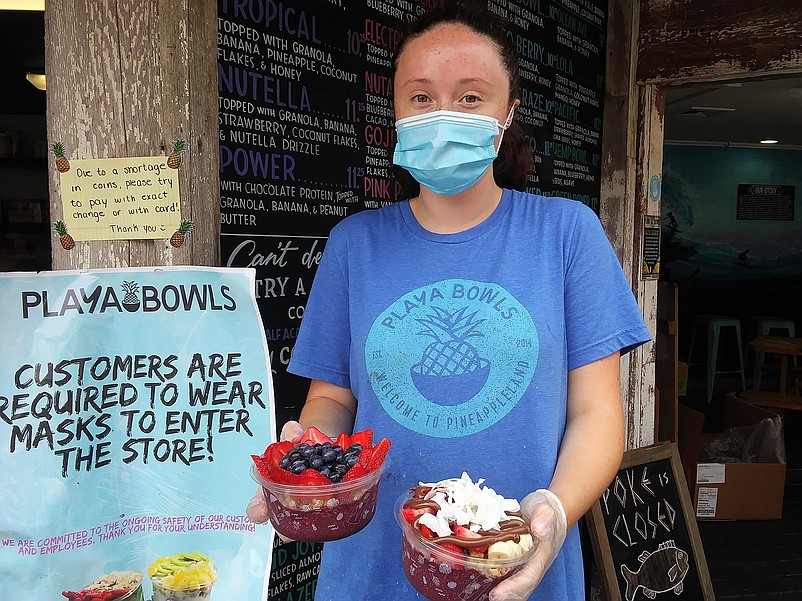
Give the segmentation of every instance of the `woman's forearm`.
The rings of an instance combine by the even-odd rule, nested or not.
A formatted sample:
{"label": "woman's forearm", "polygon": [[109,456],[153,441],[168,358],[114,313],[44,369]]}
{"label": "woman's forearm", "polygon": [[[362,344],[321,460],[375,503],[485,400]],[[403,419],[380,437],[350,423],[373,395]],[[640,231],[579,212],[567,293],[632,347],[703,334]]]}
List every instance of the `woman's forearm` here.
{"label": "woman's forearm", "polygon": [[330,398],[318,396],[307,399],[300,416],[299,421],[304,428],[314,426],[330,437],[335,438],[341,433],[345,432],[350,434],[353,428],[355,415],[349,408]]}
{"label": "woman's forearm", "polygon": [[620,394],[619,353],[609,356],[569,372],[567,424],[553,478],[549,487],[561,500],[565,509],[569,526],[578,521],[609,485],[620,465],[624,448],[624,417]]}
{"label": "woman's forearm", "polygon": [[310,386],[306,401],[300,415],[299,420],[302,427],[314,426],[329,436],[333,438],[344,432],[351,434],[353,428],[357,406],[357,402],[351,390],[347,388],[318,380],[312,380]]}
{"label": "woman's forearm", "polygon": [[549,487],[562,501],[566,514],[569,527],[578,521],[595,501],[599,498],[611,481],[620,465],[623,449],[623,427],[621,418],[613,416],[601,417],[597,415],[587,414],[573,419],[566,430],[554,476]]}

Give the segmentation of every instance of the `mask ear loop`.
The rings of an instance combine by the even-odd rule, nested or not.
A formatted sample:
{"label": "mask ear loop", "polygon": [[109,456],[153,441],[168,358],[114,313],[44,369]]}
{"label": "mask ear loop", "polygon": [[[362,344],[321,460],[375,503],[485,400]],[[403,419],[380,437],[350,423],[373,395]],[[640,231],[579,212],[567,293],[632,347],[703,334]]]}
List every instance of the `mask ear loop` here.
{"label": "mask ear loop", "polygon": [[504,134],[509,127],[512,123],[514,116],[514,112],[518,105],[516,101],[511,108],[504,125],[499,139],[498,148],[495,149],[497,156],[500,149],[503,139]]}

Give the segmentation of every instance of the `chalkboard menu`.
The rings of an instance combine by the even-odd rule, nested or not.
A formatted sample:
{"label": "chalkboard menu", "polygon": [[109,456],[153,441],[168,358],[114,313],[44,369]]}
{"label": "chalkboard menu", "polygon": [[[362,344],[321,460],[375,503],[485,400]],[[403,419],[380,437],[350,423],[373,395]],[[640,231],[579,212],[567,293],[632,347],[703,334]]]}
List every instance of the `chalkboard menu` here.
{"label": "chalkboard menu", "polygon": [[548,196],[559,196],[579,200],[599,212],[601,141],[607,22],[607,0],[488,0],[488,8],[507,19],[519,56],[522,85],[519,118],[528,127],[530,143],[534,153],[535,171],[530,176],[528,191]]}
{"label": "chalkboard menu", "polygon": [[601,569],[607,600],[612,601],[654,598],[657,593],[672,592],[671,598],[681,601],[712,601],[714,597],[706,562],[676,446],[671,442],[626,452],[622,464],[613,481],[587,515],[596,560]]}
{"label": "chalkboard menu", "polygon": [[[278,426],[298,415],[309,383],[286,372],[312,281],[331,228],[344,218],[364,209],[375,209],[399,200],[399,188],[390,175],[395,140],[392,69],[393,54],[401,41],[403,24],[426,12],[437,0],[218,0],[218,59],[221,250],[223,266],[256,268],[256,292],[271,352]],[[505,18],[521,58],[522,90],[519,117],[527,128],[536,164],[527,189],[538,194],[575,198],[598,210],[607,0],[488,0],[487,8]],[[271,599],[294,601],[314,578],[312,571],[278,572],[280,545],[274,554],[277,568],[271,580]]]}

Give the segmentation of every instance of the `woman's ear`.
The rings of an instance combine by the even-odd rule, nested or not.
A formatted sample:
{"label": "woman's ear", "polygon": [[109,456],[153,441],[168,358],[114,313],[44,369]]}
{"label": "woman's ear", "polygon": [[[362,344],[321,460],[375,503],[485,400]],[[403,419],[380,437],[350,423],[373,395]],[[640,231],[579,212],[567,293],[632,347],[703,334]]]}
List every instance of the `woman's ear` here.
{"label": "woman's ear", "polygon": [[520,99],[515,99],[511,106],[506,120],[504,125],[504,129],[506,129],[510,126],[514,119],[514,115],[515,111],[520,104],[521,103]]}

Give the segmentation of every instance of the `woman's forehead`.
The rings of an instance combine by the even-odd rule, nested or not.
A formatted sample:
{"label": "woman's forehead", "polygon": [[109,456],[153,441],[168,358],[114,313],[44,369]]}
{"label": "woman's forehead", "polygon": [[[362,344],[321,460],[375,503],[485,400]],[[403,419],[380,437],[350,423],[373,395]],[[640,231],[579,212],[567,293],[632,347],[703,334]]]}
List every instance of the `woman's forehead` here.
{"label": "woman's forehead", "polygon": [[458,69],[463,67],[467,68],[498,69],[506,75],[506,70],[497,46],[490,38],[473,30],[466,26],[458,24],[439,25],[408,41],[398,58],[396,74],[402,73],[406,76],[414,75],[437,65],[449,64]]}
{"label": "woman's forehead", "polygon": [[405,55],[423,52],[440,52],[447,51],[453,53],[470,51],[483,54],[493,53],[500,58],[499,50],[493,40],[487,36],[477,32],[465,25],[456,23],[445,23],[436,26],[410,40],[405,44],[399,57],[399,63],[404,60]]}

